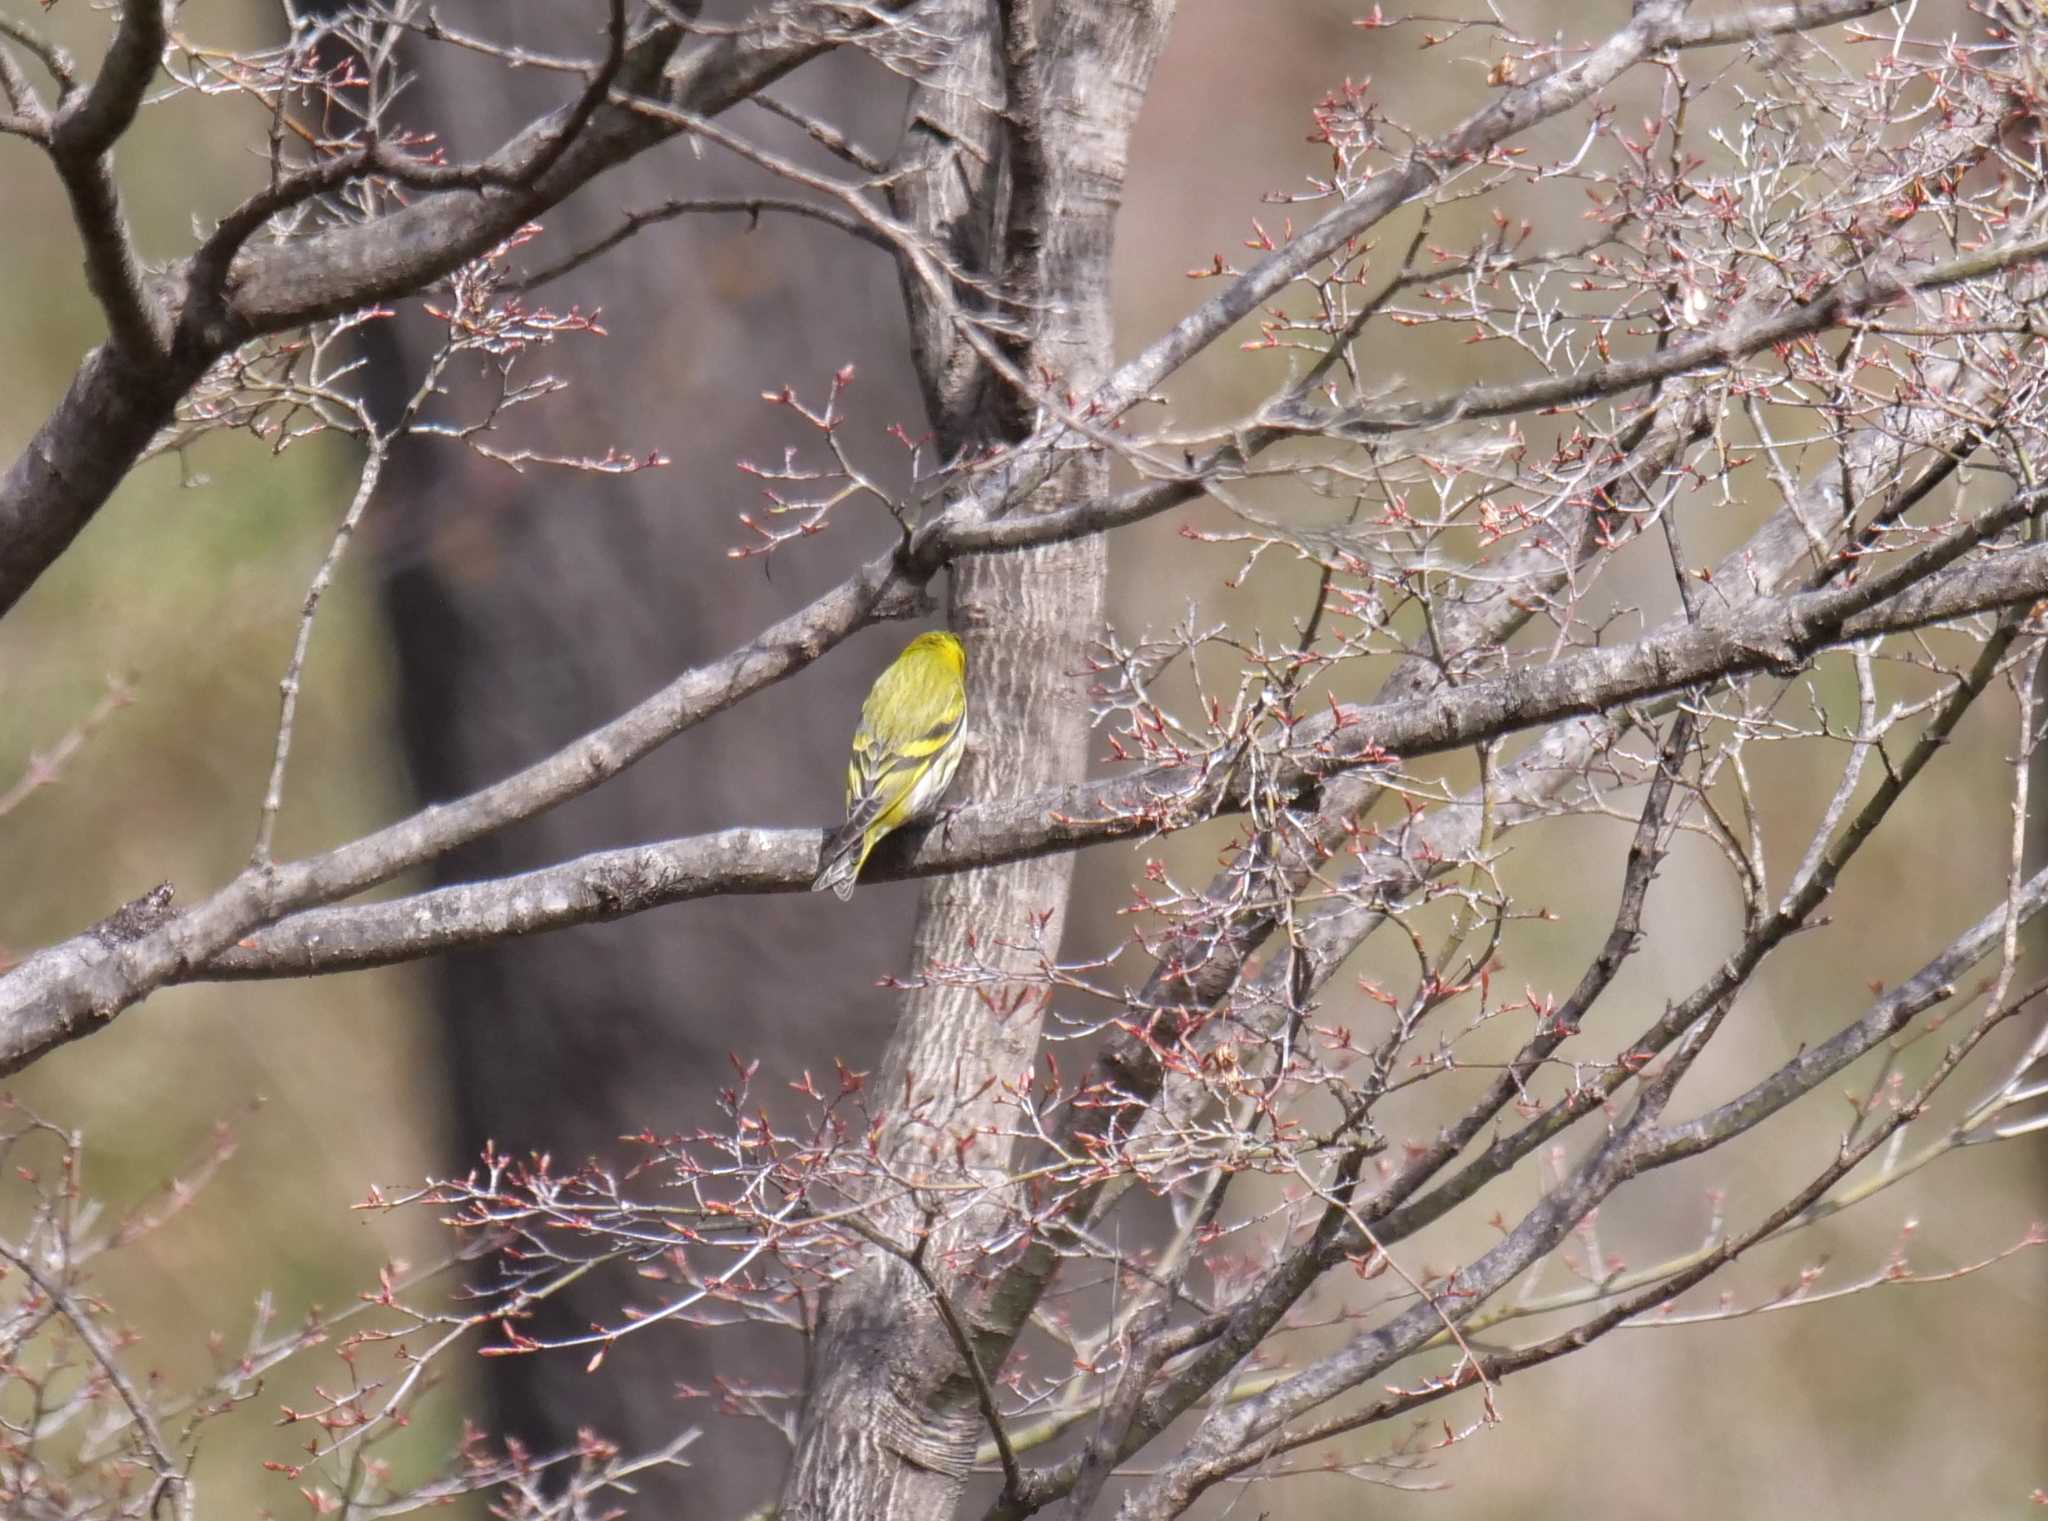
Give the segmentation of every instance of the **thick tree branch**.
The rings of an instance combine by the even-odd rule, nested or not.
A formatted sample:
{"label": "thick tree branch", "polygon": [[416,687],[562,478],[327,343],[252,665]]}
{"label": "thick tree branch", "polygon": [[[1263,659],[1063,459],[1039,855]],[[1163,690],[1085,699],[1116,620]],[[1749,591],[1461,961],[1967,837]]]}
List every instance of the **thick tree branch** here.
{"label": "thick tree branch", "polygon": [[67,155],[96,156],[111,148],[133,122],[144,93],[159,64],[168,35],[166,0],[121,0],[116,31],[97,78],[82,95],[73,95],[59,112],[52,131],[57,150]]}
{"label": "thick tree branch", "polygon": [[1895,8],[1900,0],[1795,0],[1785,4],[1767,4],[1725,15],[1687,20],[1673,28],[1669,46],[1685,49],[1747,43],[1768,37],[1815,30]]}
{"label": "thick tree branch", "polygon": [[109,341],[89,353],[62,398],[0,481],[0,617],[4,615],[67,548],[94,514],[126,478],[136,459],[171,415],[177,401],[204,371],[204,365],[139,366],[119,345]]}
{"label": "thick tree branch", "polygon": [[[1783,657],[1768,631],[1795,629],[1795,651],[1802,657],[1883,632],[1899,632],[2048,597],[2048,544],[2003,552],[1918,584],[1911,593],[1841,621],[1828,604],[1842,605],[1859,588],[1807,593],[1745,618],[1682,627],[1612,650],[1585,651],[1557,662],[1570,670],[1531,691],[1529,677],[1552,666],[1481,679],[1436,695],[1337,710],[1299,725],[1296,744],[1275,759],[1272,783],[1286,790],[1359,767],[1464,747],[1578,713],[1599,711],[1772,667]],[[179,980],[330,973],[404,960],[497,939],[625,916],[705,896],[806,890],[814,876],[822,831],[746,829],[601,853],[494,882],[447,888],[381,904],[296,914],[246,945],[178,973]],[[1240,777],[1219,785],[1202,761],[1163,766],[1015,800],[975,802],[956,808],[943,829],[909,829],[879,850],[867,870],[876,881],[927,877],[1147,835],[1244,809],[1247,783]],[[675,688],[547,761],[459,804],[444,806],[332,854],[401,861],[377,881],[453,846],[444,842],[496,825],[500,812],[601,764],[618,764],[647,734],[664,737],[657,713],[680,717]],[[769,668],[767,649],[723,664]],[[488,816],[490,825],[459,824],[457,814]]]}
{"label": "thick tree branch", "polygon": [[[801,668],[869,617],[884,592],[898,587],[895,562],[885,559],[722,659],[690,672],[618,720],[459,804],[434,808],[326,854],[243,878],[169,927],[109,957],[90,934],[44,950],[0,978],[0,1072],[17,1070],[53,1045],[75,1038],[170,979],[193,971],[256,928],[294,911],[351,895],[494,829],[587,791],[675,734]],[[1755,671],[1797,665],[1829,645],[1963,617],[2048,596],[2048,545],[2017,548],[1942,570],[1983,537],[2037,509],[2043,492],[2018,493],[1941,543],[1866,581],[1786,598],[1745,603],[1736,614],[1678,627],[1624,646],[1586,650],[1496,678],[1473,681],[1425,701],[1368,706],[1298,760],[1304,778],[1323,778],[1388,758],[1437,753],[1522,728]]]}
{"label": "thick tree branch", "polygon": [[513,821],[586,792],[681,731],[806,665],[867,617],[890,577],[886,560],[729,654],[683,676],[618,719],[458,804],[437,806],[317,857],[242,874],[219,893],[158,932],[113,948],[91,931],[32,955],[0,978],[0,1069],[17,1070],[50,1044],[82,1035],[172,977],[205,963],[248,932],[295,909],[351,895]]}
{"label": "thick tree branch", "polygon": [[[69,52],[17,18],[0,13],[0,38],[14,42],[37,60],[58,86],[60,106],[69,101],[80,88],[76,64]],[[42,104],[9,55],[6,71],[11,102],[16,109],[27,110],[33,107],[38,116],[43,115]]]}
{"label": "thick tree branch", "polygon": [[[587,112],[581,136],[564,145],[562,129],[588,98],[527,127],[481,164],[483,169],[521,182],[524,188],[436,194],[367,223],[334,229],[280,248],[251,247],[233,264],[231,298],[222,314],[234,341],[303,324],[417,291],[488,249],[604,171],[673,136],[675,128],[609,101]],[[775,36],[772,40],[752,30],[706,41],[677,54],[682,34],[672,26],[661,26],[632,41],[614,75],[614,89],[645,93],[697,115],[716,115],[829,48],[822,38]]]}
{"label": "thick tree branch", "polygon": [[134,120],[143,95],[160,62],[167,35],[166,0],[125,0],[120,9],[117,29],[97,79],[86,91],[70,95],[50,124],[48,148],[70,201],[84,249],[88,284],[108,318],[112,345],[132,365],[150,365],[161,358],[168,339],[168,320],[160,304],[144,291],[139,264],[125,221],[113,172],[111,149]]}
{"label": "thick tree branch", "polygon": [[[4,102],[6,109],[0,116],[0,134],[22,137],[40,146],[48,147],[49,116],[39,92],[28,78],[11,49],[0,44],[0,102]],[[0,18],[0,43],[13,34],[5,30],[6,18]]]}
{"label": "thick tree branch", "polygon": [[[239,247],[231,265],[200,257],[172,267],[158,287],[164,295],[144,300],[125,239],[112,240],[119,219],[111,179],[98,157],[78,158],[123,117],[111,85],[98,104],[79,106],[67,182],[86,233],[94,290],[108,306],[119,356],[97,350],[0,483],[0,616],[10,609],[109,498],[188,390],[221,354],[249,339],[415,292],[491,248],[606,169],[672,136],[676,128],[616,105],[590,106],[588,94],[515,137],[468,176],[474,186],[428,195],[386,216],[277,247],[246,242],[254,227],[236,227],[229,251]],[[708,40],[676,56],[682,30],[665,23],[632,40],[610,78],[699,115],[716,114],[833,46],[839,34],[775,28],[750,29]],[[120,84],[134,84],[134,63],[155,5],[140,0],[126,8],[110,76]],[[584,127],[571,141],[563,128],[579,119]],[[160,354],[163,362],[137,365],[135,356]]]}

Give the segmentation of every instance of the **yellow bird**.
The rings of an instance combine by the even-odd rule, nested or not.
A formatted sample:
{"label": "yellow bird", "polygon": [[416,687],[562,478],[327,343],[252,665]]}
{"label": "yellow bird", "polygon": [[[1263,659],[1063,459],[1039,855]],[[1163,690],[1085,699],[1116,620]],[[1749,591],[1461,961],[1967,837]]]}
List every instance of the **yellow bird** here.
{"label": "yellow bird", "polygon": [[848,769],[847,820],[827,838],[812,890],[832,889],[842,901],[851,897],[861,867],[879,840],[900,826],[929,816],[949,785],[966,748],[966,651],[959,639],[947,632],[919,634],[876,680],[864,703]]}

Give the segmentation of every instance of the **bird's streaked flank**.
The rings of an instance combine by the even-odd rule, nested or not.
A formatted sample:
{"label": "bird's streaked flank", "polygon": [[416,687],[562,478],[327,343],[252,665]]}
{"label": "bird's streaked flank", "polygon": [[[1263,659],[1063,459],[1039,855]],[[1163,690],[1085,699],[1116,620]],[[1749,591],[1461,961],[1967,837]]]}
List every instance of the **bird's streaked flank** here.
{"label": "bird's streaked flank", "polygon": [[930,815],[949,786],[966,745],[966,649],[949,632],[918,635],[877,679],[865,700],[849,763],[846,822],[827,838],[812,891],[831,888],[842,901],[851,897],[862,864],[878,842],[892,830]]}

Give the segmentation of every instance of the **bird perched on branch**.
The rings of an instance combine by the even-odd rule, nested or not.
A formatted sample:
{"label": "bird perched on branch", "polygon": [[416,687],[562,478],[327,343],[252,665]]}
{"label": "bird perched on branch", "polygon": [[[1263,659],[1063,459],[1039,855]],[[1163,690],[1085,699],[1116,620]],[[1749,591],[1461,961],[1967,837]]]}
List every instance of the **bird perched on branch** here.
{"label": "bird perched on branch", "polygon": [[878,842],[897,827],[929,816],[953,779],[966,743],[966,651],[959,639],[947,632],[919,634],[877,679],[865,700],[849,763],[846,822],[827,837],[813,891],[831,888],[842,901],[851,897],[860,868]]}

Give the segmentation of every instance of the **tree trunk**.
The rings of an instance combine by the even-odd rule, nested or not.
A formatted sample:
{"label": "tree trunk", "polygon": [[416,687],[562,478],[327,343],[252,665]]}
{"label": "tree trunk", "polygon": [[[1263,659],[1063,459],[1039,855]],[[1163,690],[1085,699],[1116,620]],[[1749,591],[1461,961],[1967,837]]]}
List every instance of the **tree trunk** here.
{"label": "tree trunk", "polygon": [[[530,299],[557,308],[600,308],[610,336],[545,352],[539,367],[581,383],[533,415],[560,453],[663,450],[674,464],[622,480],[539,468],[518,475],[439,441],[407,446],[378,515],[406,750],[422,801],[461,796],[614,715],[683,668],[715,656],[828,585],[895,530],[879,511],[776,560],[774,580],[725,559],[759,493],[737,460],[778,460],[791,438],[787,415],[759,398],[787,384],[814,399],[847,362],[861,370],[853,397],[871,433],[917,414],[885,257],[814,223],[717,214],[659,225]],[[776,1052],[779,1080],[879,1046],[890,1008],[875,984],[910,931],[910,893],[870,889],[850,907],[812,896],[728,899],[437,959],[430,968],[448,1051],[449,1166],[465,1172],[488,1140],[514,1155],[547,1150],[558,1168],[633,1160],[620,1136],[687,1129],[712,1117],[736,1055]],[[567,859],[590,850],[742,823],[832,823],[861,685],[899,631],[883,628],[864,649],[697,729],[589,796],[439,861],[435,883],[475,880]],[[708,1339],[681,1328],[623,1339],[594,1378],[574,1354],[492,1358],[476,1365],[487,1382],[489,1426],[544,1452],[572,1446],[586,1426],[634,1453],[661,1445],[706,1413],[675,1398],[678,1385],[795,1377],[787,1339],[734,1327]],[[532,264],[595,241],[628,210],[679,197],[761,191],[720,153],[680,144],[634,161],[548,220]],[[735,1514],[760,1498],[787,1450],[765,1425],[734,1422],[715,1463],[687,1476],[642,1475],[635,1514]],[[519,123],[574,82],[485,64],[474,81],[451,49],[423,49],[421,89],[478,142]],[[895,97],[872,64],[855,56],[820,61],[787,94],[856,137],[894,129]],[[534,1333],[582,1331],[645,1299],[645,1286],[626,1271],[587,1277],[546,1307]],[[592,27],[603,9],[531,3],[474,29],[518,36],[535,49],[592,52],[602,31],[565,35],[567,19]],[[793,152],[803,137],[756,111],[746,130]],[[417,377],[423,355],[410,343],[399,374]]]}
{"label": "tree trunk", "polygon": [[[948,978],[945,968],[1035,965],[1035,947],[1058,951],[1074,860],[1065,854],[931,881],[924,890],[909,968],[914,978],[872,1092],[895,1107],[880,1143],[891,1176],[990,1184],[986,1202],[959,1209],[941,1192],[884,1203],[869,1216],[892,1243],[835,1286],[824,1310],[795,1464],[781,1504],[784,1521],[934,1521],[954,1514],[977,1446],[989,1434],[974,1378],[936,1297],[942,1295],[988,1370],[998,1367],[1030,1307],[988,1300],[980,1246],[1008,1215],[1012,1145],[1004,1136],[1003,1084],[1030,1073],[1045,1011],[1037,988]],[[1024,9],[965,0],[942,12],[955,51],[913,92],[911,150],[924,138],[965,145],[905,179],[898,210],[958,257],[985,248],[984,269],[1013,297],[1030,336],[1011,350],[1013,365],[1056,405],[1088,392],[1113,366],[1110,256],[1132,129],[1171,17],[1172,4],[1108,0],[1051,7],[1041,38]],[[1086,649],[1101,624],[1106,558],[1098,539],[1026,552],[967,558],[953,568],[949,618],[970,649],[971,737],[956,796],[1010,797],[1086,774],[1088,756]],[[952,457],[1023,438],[1036,411],[984,362],[970,361],[959,328],[906,280],[932,425]],[[1109,484],[1109,456],[1097,446],[1076,452],[1029,504],[1038,511],[1101,494]],[[1008,197],[984,195],[978,218],[961,212],[948,167],[1002,163]]]}

